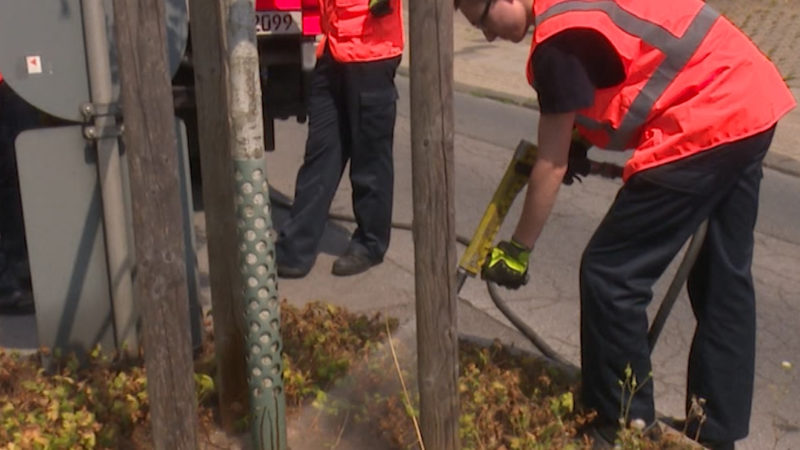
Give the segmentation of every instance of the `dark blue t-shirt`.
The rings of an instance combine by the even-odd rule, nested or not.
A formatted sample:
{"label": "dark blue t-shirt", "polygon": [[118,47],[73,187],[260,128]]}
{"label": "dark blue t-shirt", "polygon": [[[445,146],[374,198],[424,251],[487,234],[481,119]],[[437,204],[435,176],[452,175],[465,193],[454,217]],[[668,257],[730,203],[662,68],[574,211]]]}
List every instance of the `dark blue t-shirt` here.
{"label": "dark blue t-shirt", "polygon": [[591,106],[594,100],[595,90],[614,86],[622,82],[625,76],[624,68],[618,54],[607,38],[595,30],[584,28],[576,28],[561,32],[549,38],[537,46],[531,59],[531,63],[534,76],[534,88],[537,92],[541,112],[546,114],[571,112]]}

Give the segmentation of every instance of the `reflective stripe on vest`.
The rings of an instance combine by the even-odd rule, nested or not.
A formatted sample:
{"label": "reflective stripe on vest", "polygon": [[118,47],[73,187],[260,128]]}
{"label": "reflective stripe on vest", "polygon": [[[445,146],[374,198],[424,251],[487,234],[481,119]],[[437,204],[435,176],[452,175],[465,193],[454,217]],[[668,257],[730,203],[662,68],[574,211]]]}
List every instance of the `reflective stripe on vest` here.
{"label": "reflective stripe on vest", "polygon": [[665,59],[648,80],[629,108],[618,128],[614,129],[608,122],[601,123],[585,116],[580,115],[575,119],[580,125],[593,130],[605,130],[610,136],[608,149],[624,150],[639,128],[644,125],[655,103],[689,60],[720,15],[708,5],[703,6],[682,37],[676,37],[658,25],[637,17],[621,8],[614,1],[603,1],[589,2],[578,0],[572,0],[554,5],[535,17],[537,25],[551,17],[561,13],[573,11],[600,11],[606,13],[619,28],[665,53]]}

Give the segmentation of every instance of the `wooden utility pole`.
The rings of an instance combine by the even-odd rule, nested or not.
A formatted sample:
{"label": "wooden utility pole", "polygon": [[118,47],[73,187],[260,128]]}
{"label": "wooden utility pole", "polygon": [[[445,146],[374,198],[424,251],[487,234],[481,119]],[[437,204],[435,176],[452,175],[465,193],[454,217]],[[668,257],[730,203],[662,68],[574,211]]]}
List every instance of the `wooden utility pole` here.
{"label": "wooden utility pole", "polygon": [[415,275],[421,432],[426,449],[453,450],[460,448],[458,436],[459,405],[457,389],[458,355],[456,264],[454,199],[453,120],[453,0],[411,0],[409,9],[410,52],[411,112],[413,198],[414,207],[413,230],[415,249]]}
{"label": "wooden utility pole", "polygon": [[203,198],[207,236],[212,313],[221,421],[227,432],[233,431],[236,423],[248,412],[248,390],[244,344],[243,309],[241,298],[242,288],[238,248],[234,184],[231,180],[232,174],[229,92],[229,76],[226,46],[227,10],[222,1],[189,0],[192,48],[196,49],[192,55],[194,70],[198,136],[203,184]]}
{"label": "wooden utility pole", "polygon": [[114,12],[125,131],[123,137],[129,160],[135,242],[136,266],[135,290],[141,311],[144,351],[154,448],[168,450],[193,450],[197,448],[197,419],[190,333],[188,295],[181,210],[177,144],[170,77],[167,66],[166,30],[163,1],[155,0],[115,1]]}

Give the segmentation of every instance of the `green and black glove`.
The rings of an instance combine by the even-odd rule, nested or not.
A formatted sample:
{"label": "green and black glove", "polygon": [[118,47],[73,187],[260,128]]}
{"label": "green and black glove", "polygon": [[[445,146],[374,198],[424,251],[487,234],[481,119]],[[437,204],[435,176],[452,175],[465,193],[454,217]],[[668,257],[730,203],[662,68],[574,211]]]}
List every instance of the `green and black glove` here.
{"label": "green and black glove", "polygon": [[513,240],[509,241],[501,241],[496,247],[492,248],[483,265],[481,273],[481,278],[488,281],[491,281],[501,286],[512,289],[517,289],[528,282],[529,278],[528,271],[528,262],[530,254],[530,250]]}
{"label": "green and black glove", "polygon": [[372,16],[377,17],[381,17],[390,14],[392,11],[391,0],[369,0],[369,10]]}

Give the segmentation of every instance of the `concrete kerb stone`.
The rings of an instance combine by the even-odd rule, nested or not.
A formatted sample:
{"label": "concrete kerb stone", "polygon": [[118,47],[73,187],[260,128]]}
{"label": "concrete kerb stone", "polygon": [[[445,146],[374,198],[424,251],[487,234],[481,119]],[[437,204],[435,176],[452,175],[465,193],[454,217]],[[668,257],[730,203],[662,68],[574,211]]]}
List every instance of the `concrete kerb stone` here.
{"label": "concrete kerb stone", "polygon": [[764,160],[764,166],[766,167],[791,176],[800,177],[800,161],[782,154],[778,154],[770,150],[767,154]]}
{"label": "concrete kerb stone", "polygon": [[[795,176],[800,176],[800,107],[796,107],[778,122],[775,136],[773,140],[772,146],[765,159],[764,165],[770,168],[788,175]],[[796,101],[800,102],[800,88],[792,88],[792,93]]]}

